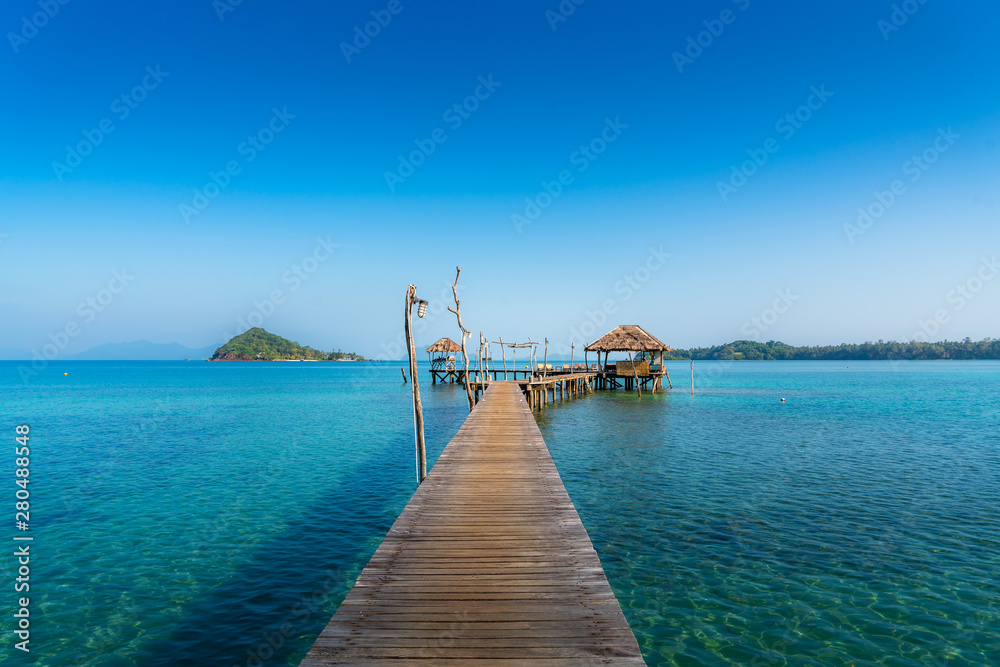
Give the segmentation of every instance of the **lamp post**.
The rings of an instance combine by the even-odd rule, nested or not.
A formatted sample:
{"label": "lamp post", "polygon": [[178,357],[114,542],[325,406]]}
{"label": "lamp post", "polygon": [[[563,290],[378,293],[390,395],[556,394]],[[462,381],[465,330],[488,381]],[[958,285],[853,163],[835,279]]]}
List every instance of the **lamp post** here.
{"label": "lamp post", "polygon": [[416,457],[416,472],[419,485],[426,476],[426,456],[422,408],[419,389],[416,355],[412,331],[412,308],[415,302],[418,306],[417,315],[421,318],[425,315],[428,301],[417,298],[415,294],[415,286],[411,284],[407,290],[405,302],[405,330],[409,360],[412,390]]}

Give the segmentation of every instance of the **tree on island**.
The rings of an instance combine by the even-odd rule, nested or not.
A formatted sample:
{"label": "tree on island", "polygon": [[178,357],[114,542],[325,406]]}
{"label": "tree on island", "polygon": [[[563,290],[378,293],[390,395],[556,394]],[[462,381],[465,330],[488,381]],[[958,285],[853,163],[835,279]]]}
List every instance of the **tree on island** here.
{"label": "tree on island", "polygon": [[302,346],[295,342],[270,333],[259,327],[254,327],[235,337],[217,349],[211,358],[212,361],[271,361],[294,360],[338,360],[342,359],[363,360],[362,356],[351,353],[345,353],[339,350],[329,353],[306,346]]}
{"label": "tree on island", "polygon": [[944,341],[932,343],[913,341],[907,343],[891,341],[868,342],[861,344],[844,344],[833,346],[796,347],[774,341],[763,342],[742,340],[712,347],[672,351],[667,358],[671,360],[917,360],[944,360],[1000,359],[1000,339],[985,338],[977,343],[966,337],[963,341]]}

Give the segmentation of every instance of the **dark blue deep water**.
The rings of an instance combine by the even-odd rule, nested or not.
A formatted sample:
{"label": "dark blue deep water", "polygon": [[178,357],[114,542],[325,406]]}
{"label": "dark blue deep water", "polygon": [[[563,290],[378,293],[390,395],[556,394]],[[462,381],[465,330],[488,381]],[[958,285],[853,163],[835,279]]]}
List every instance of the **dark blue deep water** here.
{"label": "dark blue deep water", "polygon": [[[606,392],[549,406],[537,420],[650,665],[964,665],[1000,664],[1000,362],[745,362],[696,365],[696,393],[692,397],[687,363],[670,366],[676,389],[653,396]],[[8,438],[10,517],[7,541],[13,545],[14,425],[31,425],[31,656],[12,649],[16,593],[4,595],[2,664],[136,666],[171,665],[297,665],[415,488],[411,402],[396,363],[55,362],[27,386],[19,380],[16,362],[0,362],[1,436]],[[424,381],[422,385],[430,462],[458,429],[467,411],[463,390]],[[4,575],[12,583],[17,563],[8,555]]]}

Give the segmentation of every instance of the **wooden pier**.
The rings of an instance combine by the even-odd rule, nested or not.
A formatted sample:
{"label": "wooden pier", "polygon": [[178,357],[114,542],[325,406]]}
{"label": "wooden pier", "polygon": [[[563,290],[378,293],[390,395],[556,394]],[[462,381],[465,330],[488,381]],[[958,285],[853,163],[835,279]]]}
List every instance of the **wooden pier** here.
{"label": "wooden pier", "polygon": [[[663,390],[663,380],[668,377],[668,373],[660,367],[651,371],[647,368],[640,367],[633,373],[631,365],[620,367],[615,364],[604,365],[594,364],[589,368],[567,369],[559,368],[548,370],[513,369],[505,371],[501,369],[484,369],[481,374],[478,369],[469,368],[470,384],[481,386],[479,378],[484,377],[488,385],[490,380],[497,381],[506,378],[520,381],[523,387],[525,383],[550,385],[550,383],[587,376],[589,390],[600,389],[621,389],[632,390],[638,387],[647,391]],[[460,368],[450,369],[432,369],[428,371],[431,375],[433,384],[443,383],[454,384],[464,384],[464,370]]]}
{"label": "wooden pier", "polygon": [[[527,378],[542,371],[535,371],[526,368],[522,369],[486,369],[482,370],[482,376],[486,378],[496,380],[510,379]],[[461,368],[432,368],[428,371],[432,377],[432,384],[443,383],[463,383],[465,371]],[[478,369],[470,368],[470,382],[479,377],[480,373]]]}
{"label": "wooden pier", "polygon": [[551,400],[555,403],[557,392],[562,400],[585,393],[593,393],[596,373],[576,373],[575,374],[537,377],[526,383],[522,387],[530,408],[544,408],[548,401],[551,391]]}
{"label": "wooden pier", "polygon": [[[543,409],[550,401],[554,403],[557,398],[565,399],[594,392],[598,376],[597,372],[576,372],[574,373],[558,373],[551,375],[538,375],[515,382],[521,389],[528,404],[529,408]],[[489,387],[494,382],[484,383],[475,382],[471,383],[473,390],[477,392]]]}
{"label": "wooden pier", "polygon": [[644,665],[638,645],[607,580],[597,554],[564,487],[520,387],[521,382],[493,382],[404,509],[301,665],[453,665],[530,666]]}

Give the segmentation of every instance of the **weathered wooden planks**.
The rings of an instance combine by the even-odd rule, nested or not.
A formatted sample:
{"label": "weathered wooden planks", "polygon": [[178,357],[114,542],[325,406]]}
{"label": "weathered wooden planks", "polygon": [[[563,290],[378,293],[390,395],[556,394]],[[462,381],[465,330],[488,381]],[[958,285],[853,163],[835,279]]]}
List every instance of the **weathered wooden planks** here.
{"label": "weathered wooden planks", "polygon": [[644,665],[638,646],[608,583],[598,557],[564,487],[517,382],[494,382],[414,495],[301,665],[461,665],[528,666]]}

